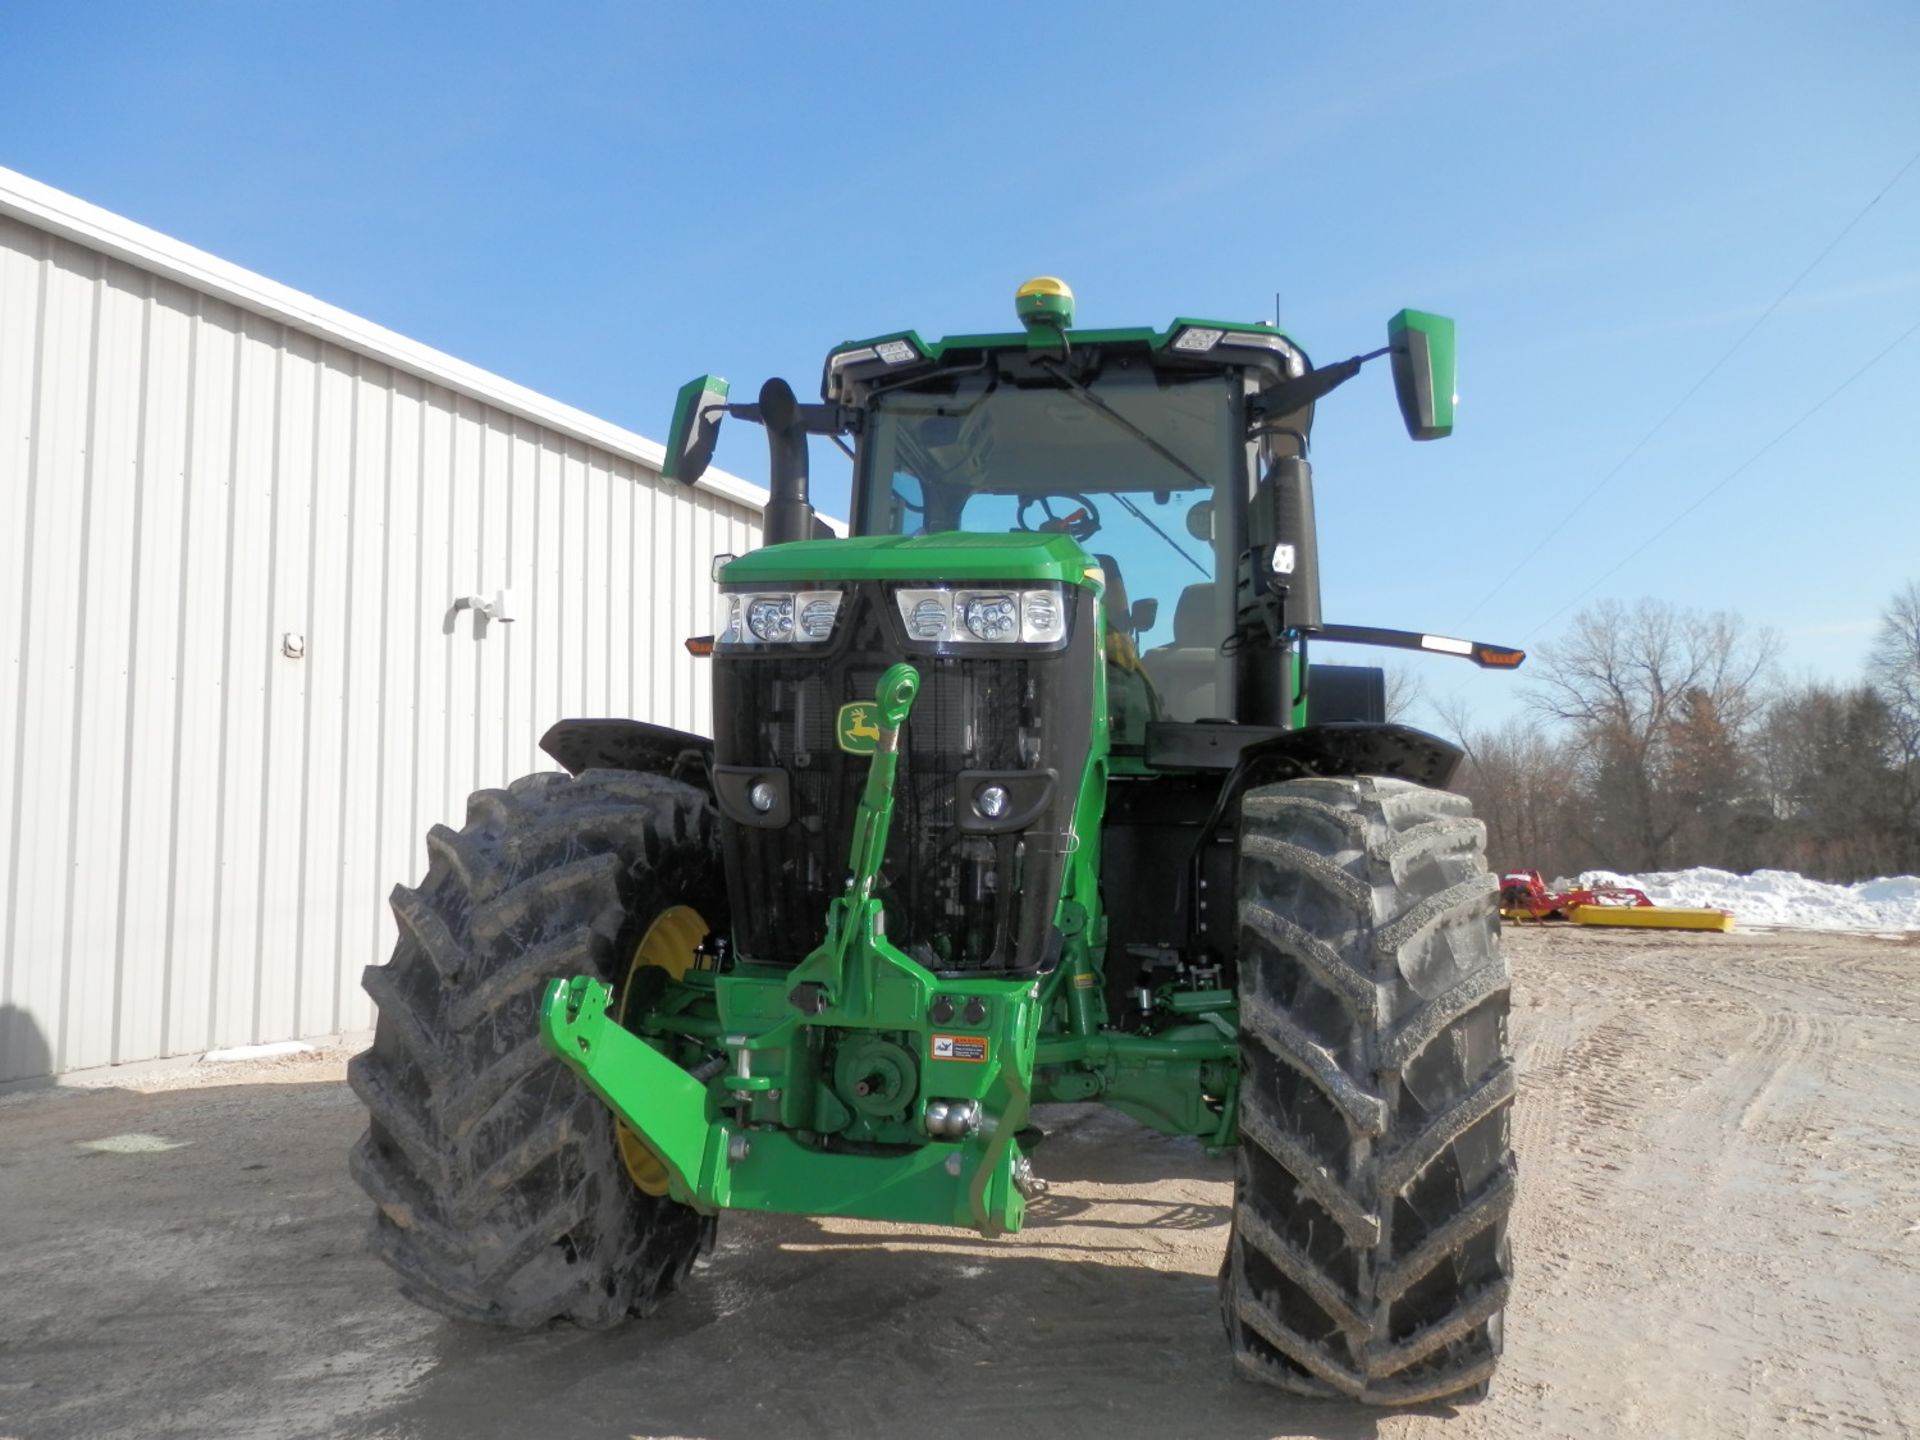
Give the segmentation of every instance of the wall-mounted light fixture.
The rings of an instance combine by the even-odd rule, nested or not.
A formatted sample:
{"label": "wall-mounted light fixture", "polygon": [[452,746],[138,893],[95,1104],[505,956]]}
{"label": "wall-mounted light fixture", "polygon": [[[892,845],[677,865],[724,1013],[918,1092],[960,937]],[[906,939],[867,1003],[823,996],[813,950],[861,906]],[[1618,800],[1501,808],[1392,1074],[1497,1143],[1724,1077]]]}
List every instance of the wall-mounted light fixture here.
{"label": "wall-mounted light fixture", "polygon": [[519,617],[514,592],[509,588],[498,589],[491,600],[481,595],[469,595],[456,602],[455,609],[464,608],[477,612],[489,621],[496,621],[503,624],[512,623]]}

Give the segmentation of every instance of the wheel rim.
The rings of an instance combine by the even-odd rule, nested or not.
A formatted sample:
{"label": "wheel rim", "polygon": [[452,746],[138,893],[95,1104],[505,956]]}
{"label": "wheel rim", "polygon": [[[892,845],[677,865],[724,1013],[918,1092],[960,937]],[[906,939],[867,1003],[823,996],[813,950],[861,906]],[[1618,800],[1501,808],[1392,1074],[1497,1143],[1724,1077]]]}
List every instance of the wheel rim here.
{"label": "wheel rim", "polygon": [[[695,908],[679,904],[660,912],[649,926],[634,951],[622,991],[622,1002],[616,1018],[624,1025],[634,1018],[627,1014],[627,1000],[635,993],[633,981],[642,968],[660,968],[677,981],[695,964],[697,948],[711,931],[709,925]],[[670,1191],[667,1167],[654,1150],[624,1122],[617,1122],[617,1142],[624,1168],[635,1187],[651,1196],[665,1196]]]}

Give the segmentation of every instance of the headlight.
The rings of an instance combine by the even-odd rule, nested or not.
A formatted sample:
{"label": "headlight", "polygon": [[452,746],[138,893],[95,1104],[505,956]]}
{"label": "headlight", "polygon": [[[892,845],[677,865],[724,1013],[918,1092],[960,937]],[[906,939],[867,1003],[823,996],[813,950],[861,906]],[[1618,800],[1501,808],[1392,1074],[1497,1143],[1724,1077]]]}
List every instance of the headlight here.
{"label": "headlight", "polygon": [[976,638],[983,641],[1002,641],[1014,638],[1018,628],[1018,604],[1011,594],[971,596],[965,601],[962,611],[965,628]]}
{"label": "headlight", "polygon": [[715,629],[717,645],[750,644],[822,643],[832,636],[843,597],[840,591],[804,591],[794,592],[721,593]]}
{"label": "headlight", "polygon": [[825,596],[808,600],[800,610],[799,621],[803,637],[810,641],[822,641],[830,638],[839,606],[838,594],[829,597]]}
{"label": "headlight", "polygon": [[823,397],[833,400],[845,400],[854,382],[874,380],[878,376],[897,373],[899,368],[925,362],[926,352],[915,336],[910,334],[864,344],[830,354],[827,359],[823,382]]}
{"label": "headlight", "polygon": [[996,589],[903,588],[895,592],[896,603],[909,640],[922,643],[1055,645],[1066,638],[1068,603],[1062,585],[1022,589]]}
{"label": "headlight", "polygon": [[793,637],[794,601],[792,596],[776,597],[756,597],[749,602],[747,609],[748,629],[756,639],[768,642],[790,641]]}
{"label": "headlight", "polygon": [[943,594],[928,595],[911,602],[903,592],[900,606],[910,634],[915,640],[938,641],[947,639],[950,626],[949,597]]}
{"label": "headlight", "polygon": [[1304,356],[1279,330],[1267,328],[1241,329],[1190,325],[1181,328],[1169,346],[1174,351],[1189,354],[1207,354],[1215,350],[1248,349],[1269,352],[1277,357],[1287,376],[1297,378],[1305,373],[1307,364]]}
{"label": "headlight", "polygon": [[1023,593],[1021,604],[1021,639],[1028,643],[1054,643],[1064,639],[1066,631],[1066,611],[1062,596],[1057,590],[1032,590]]}
{"label": "headlight", "polygon": [[1189,327],[1180,332],[1172,344],[1175,350],[1186,352],[1205,352],[1212,348],[1222,339],[1225,332],[1221,328]]}

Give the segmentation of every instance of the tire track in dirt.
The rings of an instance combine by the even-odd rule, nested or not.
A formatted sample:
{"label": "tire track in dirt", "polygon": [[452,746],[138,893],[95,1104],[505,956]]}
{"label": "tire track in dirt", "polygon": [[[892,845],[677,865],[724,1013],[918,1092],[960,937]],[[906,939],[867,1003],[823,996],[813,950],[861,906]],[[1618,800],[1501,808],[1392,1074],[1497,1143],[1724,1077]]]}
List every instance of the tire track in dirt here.
{"label": "tire track in dirt", "polygon": [[[11,1097],[0,1109],[0,1291],[0,1435],[504,1440],[564,1425],[576,1433],[737,1440],[1014,1434],[1055,1437],[1368,1440],[1719,1440],[1723,1437],[1900,1437],[1920,1432],[1920,1100],[1920,948],[1846,936],[1679,936],[1565,929],[1510,934],[1520,1086],[1512,1123],[1521,1187],[1510,1233],[1517,1273],[1503,1365],[1486,1402],[1381,1414],[1295,1400],[1233,1378],[1214,1295],[1231,1189],[1229,1165],[1093,1107],[1049,1115],[1037,1166],[1055,1185],[1023,1234],[994,1242],[956,1231],[743,1214],[723,1218],[721,1247],[655,1318],[613,1331],[507,1334],[442,1322],[407,1305],[359,1244],[366,1208],[340,1163],[361,1118],[337,1077],[343,1060],[309,1061],[300,1085],[243,1085],[224,1067],[213,1089]],[[102,1156],[77,1143],[132,1129],[194,1142],[166,1153]]]}
{"label": "tire track in dirt", "polygon": [[[1819,1287],[1831,1284],[1824,1257],[1806,1235],[1807,1197],[1796,1170],[1816,1126],[1833,1123],[1834,1081],[1846,1072],[1858,1008],[1901,994],[1885,964],[1830,943],[1708,948],[1686,937],[1572,936],[1562,945],[1529,935],[1510,945],[1524,1001],[1516,1013],[1523,1088],[1515,1126],[1524,1186],[1514,1234],[1521,1268],[1500,1403],[1470,1435],[1782,1434],[1775,1378],[1782,1354],[1855,1355],[1851,1408],[1828,1403],[1802,1373],[1792,1382],[1844,1432],[1849,1419],[1898,1435],[1897,1386],[1874,1369],[1872,1341],[1825,1322],[1846,1309]],[[1782,1287],[1796,1284],[1826,1309],[1804,1339]],[[1910,1086],[1917,1066],[1906,1056],[1901,1071]],[[1865,996],[1843,993],[1858,980]]]}

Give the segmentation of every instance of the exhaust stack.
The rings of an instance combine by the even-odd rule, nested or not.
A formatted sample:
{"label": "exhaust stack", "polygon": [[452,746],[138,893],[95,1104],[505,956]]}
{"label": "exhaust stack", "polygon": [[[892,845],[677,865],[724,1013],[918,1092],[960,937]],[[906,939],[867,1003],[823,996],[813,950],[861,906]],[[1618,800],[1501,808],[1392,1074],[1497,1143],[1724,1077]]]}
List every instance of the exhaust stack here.
{"label": "exhaust stack", "polygon": [[764,544],[771,545],[814,538],[815,512],[810,501],[808,429],[802,410],[789,383],[777,377],[766,381],[759,392],[758,413],[768,437],[770,454],[769,483],[770,496],[764,511]]}

